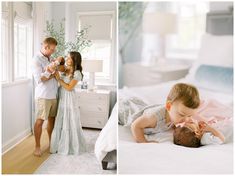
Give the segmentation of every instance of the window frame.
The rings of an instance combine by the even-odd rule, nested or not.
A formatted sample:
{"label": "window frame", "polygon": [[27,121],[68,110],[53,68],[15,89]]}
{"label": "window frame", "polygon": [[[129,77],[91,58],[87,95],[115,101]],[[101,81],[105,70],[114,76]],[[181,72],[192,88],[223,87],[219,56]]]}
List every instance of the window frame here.
{"label": "window frame", "polygon": [[[103,40],[103,41],[109,41],[111,45],[110,54],[109,70],[109,77],[107,80],[105,77],[99,76],[95,76],[96,82],[97,85],[108,84],[115,84],[116,82],[116,61],[116,34],[115,36],[117,28],[116,23],[116,15],[115,11],[87,11],[83,12],[78,12],[77,15],[77,22],[78,30],[80,30],[79,25],[79,17],[81,16],[88,15],[86,16],[93,15],[111,15],[111,20],[112,18],[111,25],[111,39],[109,40]],[[94,40],[97,41],[102,41],[102,38],[101,40]]]}
{"label": "window frame", "polygon": [[[181,59],[193,60],[197,59],[197,55],[200,48],[200,46],[196,46],[197,45],[197,43],[194,48],[182,49],[184,48],[175,48],[169,43],[173,42],[173,40],[172,38],[179,35],[180,34],[172,34],[172,36],[167,37],[166,46],[166,57],[170,59],[176,59],[174,60]],[[184,16],[183,17],[179,16],[177,17],[179,22],[180,20],[182,24],[184,20],[189,21],[190,21],[189,18],[196,18],[194,17],[198,15],[203,13],[195,12],[195,9],[198,7],[194,7],[193,12],[193,16],[188,17]],[[174,8],[175,9],[178,9],[177,13],[179,13],[179,8],[182,12],[182,4],[177,4],[177,7],[174,1],[172,4],[170,9],[171,12],[175,12]],[[210,12],[209,11],[209,6],[207,2],[200,2],[205,4],[207,7],[207,11],[205,12],[205,16],[202,18],[205,18],[205,29],[204,33],[206,30],[206,13]],[[191,7],[195,3],[191,2],[186,2],[185,6],[187,6],[190,4]],[[199,30],[197,33],[198,34],[201,36],[204,34],[202,32],[201,35]],[[175,39],[176,41],[179,39]],[[194,42],[199,42],[197,41],[196,41]],[[195,19],[194,22],[196,21]],[[200,41],[200,36],[199,39]],[[183,1],[182,3],[184,3]]]}
{"label": "window frame", "polygon": [[[32,57],[32,52],[33,48],[32,45],[29,44],[32,43],[33,36],[32,33],[32,25],[31,20],[27,20],[21,19],[19,20],[15,20],[14,22],[14,26],[15,24],[20,25],[25,25],[26,29],[25,28],[26,32],[26,54],[25,52],[26,56],[26,64],[25,62],[26,70],[26,74],[24,76],[20,77],[18,77],[14,75],[14,81],[23,80],[28,79],[30,74],[30,68],[29,70],[30,64],[29,65],[30,61],[30,60]],[[14,61],[17,62],[19,58],[16,58],[14,54]],[[16,70],[15,69],[15,64],[14,67],[14,74]],[[17,53],[19,54],[20,53],[17,49]],[[31,34],[31,38],[27,36],[30,36]],[[17,34],[17,38],[19,37]],[[16,50],[13,51],[16,52]],[[19,65],[16,66],[19,67]]]}
{"label": "window frame", "polygon": [[[29,81],[30,80],[29,71],[29,64],[30,58],[27,58],[26,65],[27,70],[25,76],[21,78],[16,78],[15,75],[15,45],[14,41],[15,41],[14,33],[14,29],[15,19],[20,20],[25,24],[29,25],[31,32],[32,37],[30,43],[31,41],[33,47],[33,28],[32,19],[27,19],[27,20],[18,16],[14,10],[14,2],[5,2],[3,3],[8,3],[7,6],[8,6],[7,13],[6,22],[7,20],[7,40],[3,42],[6,42],[6,54],[5,61],[6,65],[3,66],[6,67],[6,81],[4,81],[0,80],[3,87],[7,87],[13,85],[21,84]],[[32,54],[33,48],[32,46],[30,50],[31,51],[27,51],[27,55],[29,56],[28,54],[29,52],[31,56]],[[1,43],[2,41],[2,33],[1,35]],[[26,2],[22,2],[20,3],[24,3]],[[16,2],[19,3],[21,2]]]}

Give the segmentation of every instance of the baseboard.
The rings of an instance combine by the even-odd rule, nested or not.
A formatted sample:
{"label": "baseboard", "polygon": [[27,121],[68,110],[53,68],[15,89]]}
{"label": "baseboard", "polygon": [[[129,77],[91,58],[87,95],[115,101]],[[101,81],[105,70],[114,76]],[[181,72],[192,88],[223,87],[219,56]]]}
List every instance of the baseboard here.
{"label": "baseboard", "polygon": [[30,128],[17,135],[10,140],[8,141],[4,144],[2,144],[2,155],[4,154],[14,147],[21,142],[30,135],[32,134],[32,132]]}

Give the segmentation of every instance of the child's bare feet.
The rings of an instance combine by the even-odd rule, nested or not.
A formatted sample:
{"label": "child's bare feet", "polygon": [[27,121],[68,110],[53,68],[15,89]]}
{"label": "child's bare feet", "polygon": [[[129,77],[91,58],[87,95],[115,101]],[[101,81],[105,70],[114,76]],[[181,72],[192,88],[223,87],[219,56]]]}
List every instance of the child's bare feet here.
{"label": "child's bare feet", "polygon": [[36,147],[34,153],[35,156],[40,157],[41,157],[42,153],[40,148],[38,147]]}

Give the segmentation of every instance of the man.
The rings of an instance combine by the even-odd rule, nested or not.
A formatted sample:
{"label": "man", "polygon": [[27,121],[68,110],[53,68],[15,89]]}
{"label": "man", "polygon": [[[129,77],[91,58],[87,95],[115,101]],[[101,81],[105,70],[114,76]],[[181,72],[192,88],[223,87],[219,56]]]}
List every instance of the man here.
{"label": "man", "polygon": [[55,52],[57,44],[57,42],[54,38],[50,37],[44,39],[40,52],[34,56],[33,60],[32,69],[33,75],[35,82],[35,109],[36,119],[34,127],[35,140],[36,144],[35,148],[34,155],[39,157],[43,154],[42,153],[40,146],[40,140],[42,132],[42,127],[44,120],[48,120],[47,126],[47,130],[49,137],[49,144],[51,137],[52,131],[54,127],[55,118],[57,110],[57,98],[56,100],[58,86],[57,82],[54,76],[55,75],[48,72],[47,71],[46,66],[48,66],[52,60],[51,55]]}

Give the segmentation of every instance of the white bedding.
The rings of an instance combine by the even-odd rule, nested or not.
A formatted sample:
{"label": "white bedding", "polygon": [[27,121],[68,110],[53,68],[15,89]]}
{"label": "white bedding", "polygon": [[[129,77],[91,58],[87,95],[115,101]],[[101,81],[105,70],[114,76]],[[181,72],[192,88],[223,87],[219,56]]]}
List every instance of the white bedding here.
{"label": "white bedding", "polygon": [[119,139],[118,156],[119,160],[118,165],[119,174],[233,174],[233,143],[226,144],[222,145],[212,145],[204,146],[200,148],[190,148],[174,145],[171,141],[167,141],[159,143],[151,143],[143,144],[134,142],[129,129],[123,126],[119,126]]}
{"label": "white bedding", "polygon": [[96,156],[99,161],[102,161],[103,159],[106,155],[109,152],[117,149],[117,116],[117,102],[114,107],[107,123],[100,133],[98,138],[95,144],[95,149],[94,151]]}
{"label": "white bedding", "polygon": [[[172,141],[172,136],[169,132],[159,137],[161,138],[160,143],[156,143],[140,144],[133,141],[129,127],[119,126],[119,145],[118,149],[119,163],[118,169],[120,174],[203,174],[233,174],[233,143],[231,143],[220,145],[210,145],[197,148],[190,148],[174,145]],[[183,79],[181,80],[168,82],[154,86],[146,87],[125,88],[119,91],[119,96],[126,95],[139,97],[149,104],[164,103],[170,88],[177,82],[188,82],[188,80]],[[214,92],[204,89],[199,89],[201,99],[213,98],[226,105],[233,106],[233,95],[229,94]]]}

